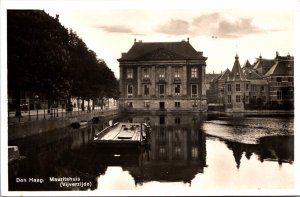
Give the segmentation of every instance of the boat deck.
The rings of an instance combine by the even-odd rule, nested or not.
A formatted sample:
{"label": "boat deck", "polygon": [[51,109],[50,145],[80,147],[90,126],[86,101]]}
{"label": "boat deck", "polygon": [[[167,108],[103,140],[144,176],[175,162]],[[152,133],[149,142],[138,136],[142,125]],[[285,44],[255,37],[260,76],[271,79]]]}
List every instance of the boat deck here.
{"label": "boat deck", "polygon": [[112,128],[109,132],[100,138],[97,139],[97,141],[141,141],[141,124],[135,123],[121,123],[116,126],[117,127]]}

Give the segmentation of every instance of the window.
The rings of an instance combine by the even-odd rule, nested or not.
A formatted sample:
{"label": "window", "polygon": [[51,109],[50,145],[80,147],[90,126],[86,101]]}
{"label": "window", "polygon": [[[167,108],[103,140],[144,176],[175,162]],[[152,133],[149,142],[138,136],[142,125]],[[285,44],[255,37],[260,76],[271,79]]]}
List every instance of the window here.
{"label": "window", "polygon": [[236,91],[240,91],[240,84],[236,84]]}
{"label": "window", "polygon": [[246,84],[246,91],[250,90],[249,89],[249,84]]}
{"label": "window", "polygon": [[159,86],[159,93],[161,96],[165,94],[165,85],[161,84]]}
{"label": "window", "polygon": [[192,84],[191,87],[191,97],[197,97],[198,95],[198,85],[196,84]]}
{"label": "window", "polygon": [[149,69],[148,68],[144,68],[144,77],[145,79],[149,79]]}
{"label": "window", "polygon": [[128,79],[132,79],[133,77],[133,69],[131,68],[127,68],[127,77]]}
{"label": "window", "polygon": [[277,82],[282,82],[282,78],[280,77],[278,77],[276,78]]}
{"label": "window", "polygon": [[180,78],[180,68],[176,67],[175,68],[175,73],[174,77],[176,78]]}
{"label": "window", "polygon": [[292,77],[288,77],[288,82],[294,82],[294,78]]}
{"label": "window", "polygon": [[249,96],[246,96],[245,98],[245,102],[248,102],[249,100]]}
{"label": "window", "polygon": [[231,95],[228,95],[228,97],[227,102],[230,103],[231,103]]}
{"label": "window", "polygon": [[127,94],[129,99],[130,98],[133,96],[133,85],[128,85]]}
{"label": "window", "polygon": [[180,102],[175,102],[175,107],[178,108],[180,107]]}
{"label": "window", "polygon": [[165,68],[161,68],[163,67],[159,68],[159,78],[161,79],[165,78]]}
{"label": "window", "polygon": [[261,86],[261,91],[264,91],[265,90],[264,86]]}
{"label": "window", "polygon": [[191,78],[197,78],[198,76],[198,68],[194,67],[191,69]]}
{"label": "window", "polygon": [[132,102],[128,102],[127,105],[127,106],[132,108],[133,106]]}
{"label": "window", "polygon": [[175,85],[175,95],[178,96],[180,95],[180,85]]}
{"label": "window", "polygon": [[[180,117],[175,117],[174,121],[176,125],[177,124],[180,124]],[[177,132],[176,134],[178,134]]]}
{"label": "window", "polygon": [[280,100],[282,99],[282,91],[277,91],[277,99]]}
{"label": "window", "polygon": [[231,92],[231,84],[228,84],[228,92]]}
{"label": "window", "polygon": [[236,95],[236,103],[240,103],[241,101],[241,96],[240,95]]}
{"label": "window", "polygon": [[146,84],[144,86],[144,94],[145,96],[149,96],[149,86],[150,85]]}

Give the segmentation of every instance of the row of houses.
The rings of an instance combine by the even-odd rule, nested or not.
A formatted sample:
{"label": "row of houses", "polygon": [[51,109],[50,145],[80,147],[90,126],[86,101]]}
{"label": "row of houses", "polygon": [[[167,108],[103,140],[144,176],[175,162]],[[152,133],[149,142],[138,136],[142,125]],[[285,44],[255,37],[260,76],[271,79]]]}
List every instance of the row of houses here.
{"label": "row of houses", "polygon": [[280,56],[277,51],[275,59],[265,59],[260,55],[252,65],[247,59],[242,68],[240,64],[238,55],[235,56],[235,60],[231,70],[227,69],[220,74],[211,78],[209,84],[207,91],[208,104],[211,106],[217,106],[220,110],[224,110],[227,112],[241,112],[247,109],[260,109],[264,108],[273,109],[294,109],[294,57],[288,54],[287,56]]}

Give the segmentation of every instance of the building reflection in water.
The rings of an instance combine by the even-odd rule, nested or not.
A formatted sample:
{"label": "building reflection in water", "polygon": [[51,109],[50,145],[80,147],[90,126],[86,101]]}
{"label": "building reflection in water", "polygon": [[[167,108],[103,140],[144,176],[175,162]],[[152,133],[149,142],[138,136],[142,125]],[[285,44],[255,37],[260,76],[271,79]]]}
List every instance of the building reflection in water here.
{"label": "building reflection in water", "polygon": [[[206,118],[205,116],[188,114],[140,115],[126,115],[114,118],[112,122],[151,122],[152,132],[150,149],[142,153],[126,153],[119,149],[117,158],[114,150],[102,150],[92,145],[89,141],[93,139],[94,133],[108,126],[108,120],[98,122],[83,128],[74,129],[69,127],[31,137],[21,140],[9,142],[9,145],[16,145],[20,147],[21,154],[27,157],[26,161],[9,173],[9,190],[33,191],[70,190],[85,190],[89,189],[94,190],[102,187],[98,183],[100,177],[105,176],[108,166],[120,166],[124,171],[128,171],[134,180],[136,185],[142,185],[145,183],[153,181],[164,182],[181,182],[190,184],[197,174],[204,173],[206,167],[209,168],[206,162],[207,151],[206,146],[206,141],[213,139],[203,131],[203,123]],[[228,149],[231,150],[235,159],[237,169],[242,165],[241,160],[243,153],[249,159],[256,159],[252,157],[256,154],[261,162],[268,161],[276,161],[280,165],[284,162],[293,163],[294,159],[294,136],[273,136],[260,138],[257,144],[248,144],[230,141],[219,138],[221,142],[225,143]],[[92,188],[60,188],[57,183],[36,184],[22,183],[15,184],[15,177],[22,178],[34,177],[43,178],[47,181],[51,176],[58,177],[80,177],[82,181],[92,182]]]}
{"label": "building reflection in water", "polygon": [[267,161],[277,161],[280,166],[281,166],[283,162],[292,164],[294,160],[294,136],[289,135],[287,136],[272,136],[264,137],[260,138],[258,144],[246,144],[237,142],[229,141],[225,141],[228,148],[233,151],[233,155],[235,159],[237,167],[240,168],[242,155],[245,153],[246,158],[249,160],[253,154],[258,155],[258,159],[262,162]]}
{"label": "building reflection in water", "polygon": [[152,129],[150,150],[142,155],[142,164],[140,169],[136,168],[124,168],[131,174],[134,179],[136,184],[142,184],[149,181],[170,182],[179,182],[190,183],[197,173],[203,173],[204,169],[206,166],[206,143],[205,134],[201,129],[202,117],[198,115],[193,116],[189,115],[177,115],[165,114],[167,115],[155,116],[137,116],[127,118],[131,121],[136,122],[146,122],[150,121]]}

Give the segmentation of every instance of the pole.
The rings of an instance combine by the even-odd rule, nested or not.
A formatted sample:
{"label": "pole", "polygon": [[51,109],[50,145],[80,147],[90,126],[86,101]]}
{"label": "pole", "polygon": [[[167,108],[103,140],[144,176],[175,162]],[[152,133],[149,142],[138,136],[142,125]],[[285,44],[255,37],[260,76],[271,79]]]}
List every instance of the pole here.
{"label": "pole", "polygon": [[30,97],[29,99],[29,112],[28,110],[29,115],[29,119],[27,120],[30,120]]}
{"label": "pole", "polygon": [[45,118],[45,100],[44,103],[44,107],[43,105],[44,111],[44,120]]}

